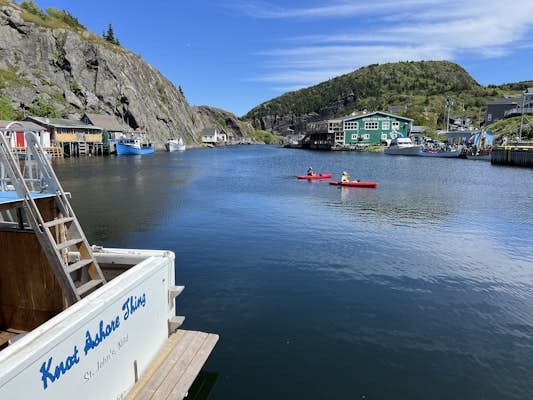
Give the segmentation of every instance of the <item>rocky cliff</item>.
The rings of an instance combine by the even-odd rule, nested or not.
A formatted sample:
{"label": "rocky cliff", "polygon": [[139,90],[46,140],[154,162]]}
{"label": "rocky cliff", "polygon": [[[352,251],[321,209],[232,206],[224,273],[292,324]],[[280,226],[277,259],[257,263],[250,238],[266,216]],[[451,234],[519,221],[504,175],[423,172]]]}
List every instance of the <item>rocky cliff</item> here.
{"label": "rocky cliff", "polygon": [[154,68],[137,55],[119,46],[107,42],[97,35],[84,29],[73,29],[52,19],[45,13],[32,13],[9,1],[1,0],[0,5],[0,98],[18,114],[28,115],[38,113],[59,117],[77,119],[87,112],[113,115],[134,129],[139,127],[146,130],[153,141],[160,146],[170,137],[181,135],[189,145],[200,145],[202,129],[219,125],[225,127],[229,134],[237,138],[244,136],[247,128],[232,114],[217,109],[210,112],[208,107],[195,108],[190,106],[180,90]]}

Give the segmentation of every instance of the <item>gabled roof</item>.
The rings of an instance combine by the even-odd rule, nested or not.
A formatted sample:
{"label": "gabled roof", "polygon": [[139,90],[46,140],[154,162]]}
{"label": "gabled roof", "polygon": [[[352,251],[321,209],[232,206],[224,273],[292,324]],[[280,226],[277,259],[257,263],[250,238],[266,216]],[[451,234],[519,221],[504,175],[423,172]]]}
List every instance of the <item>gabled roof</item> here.
{"label": "gabled roof", "polygon": [[202,136],[211,136],[215,135],[216,132],[217,134],[217,129],[215,128],[204,128],[202,131]]}
{"label": "gabled roof", "polygon": [[129,130],[129,129],[126,125],[121,123],[114,115],[100,114],[89,113],[85,113],[85,115],[90,122],[94,125],[104,128],[108,131],[117,132],[121,132]]}
{"label": "gabled roof", "polygon": [[371,116],[378,114],[388,116],[396,119],[400,119],[406,121],[413,121],[413,119],[408,118],[393,114],[381,111],[376,111],[374,112],[345,117],[344,116],[343,121],[347,121],[352,120],[359,119]]}
{"label": "gabled roof", "polygon": [[76,120],[63,119],[42,117],[29,116],[25,118],[25,121],[29,120],[38,124],[42,126],[51,126],[57,128],[87,129],[97,130],[101,130],[102,128],[92,125],[86,124],[80,121]]}
{"label": "gabled roof", "polygon": [[7,125],[14,122],[12,129],[15,130],[20,128],[28,130],[37,131],[41,131],[46,129],[40,125],[34,123],[30,121],[14,121],[0,120],[0,129],[5,129]]}
{"label": "gabled roof", "polygon": [[521,101],[521,97],[503,97],[505,98],[501,98],[490,101],[487,102],[487,105],[501,105],[508,104],[513,105],[517,104]]}

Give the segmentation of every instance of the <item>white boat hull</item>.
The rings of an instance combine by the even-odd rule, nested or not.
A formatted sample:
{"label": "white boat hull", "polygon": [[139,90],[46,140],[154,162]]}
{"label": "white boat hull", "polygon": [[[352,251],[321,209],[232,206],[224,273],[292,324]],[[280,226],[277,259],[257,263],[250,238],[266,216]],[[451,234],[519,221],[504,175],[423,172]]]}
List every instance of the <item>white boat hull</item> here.
{"label": "white boat hull", "polygon": [[182,140],[169,140],[167,144],[169,153],[170,152],[179,151],[184,151],[186,150],[186,146],[183,142]]}
{"label": "white boat hull", "polygon": [[421,147],[419,146],[412,146],[410,147],[389,147],[384,150],[384,153],[390,155],[395,155],[414,156],[418,156],[421,152]]}
{"label": "white boat hull", "polygon": [[139,251],[123,250],[118,259],[136,257],[144,260],[80,301],[24,336],[0,352],[0,398],[13,400],[34,399],[46,400],[87,399],[123,399],[135,383],[135,375],[140,376],[167,341],[169,326],[169,319],[175,315],[174,301],[169,301],[169,288],[174,287],[174,254],[170,252]]}

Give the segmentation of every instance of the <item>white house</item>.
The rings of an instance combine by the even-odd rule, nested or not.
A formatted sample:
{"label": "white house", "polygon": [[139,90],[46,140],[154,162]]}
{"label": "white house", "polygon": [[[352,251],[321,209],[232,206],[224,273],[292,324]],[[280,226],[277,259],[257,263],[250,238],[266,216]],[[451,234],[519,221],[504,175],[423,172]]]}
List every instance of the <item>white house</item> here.
{"label": "white house", "polygon": [[202,143],[211,144],[219,144],[227,142],[227,135],[224,131],[219,131],[216,127],[214,128],[207,128],[203,129],[202,134]]}
{"label": "white house", "polygon": [[33,132],[39,140],[40,145],[44,148],[47,148],[51,146],[50,133],[44,128],[32,122],[26,121],[4,121],[0,120],[0,131],[6,138],[9,144],[13,148],[26,148],[25,133],[28,132]]}

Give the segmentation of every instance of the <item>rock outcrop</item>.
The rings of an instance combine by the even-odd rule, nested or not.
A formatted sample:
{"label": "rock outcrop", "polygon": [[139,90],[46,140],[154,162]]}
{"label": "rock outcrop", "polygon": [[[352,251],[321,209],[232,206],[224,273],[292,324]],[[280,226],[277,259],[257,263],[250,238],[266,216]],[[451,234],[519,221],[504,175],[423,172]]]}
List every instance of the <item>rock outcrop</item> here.
{"label": "rock outcrop", "polygon": [[0,8],[0,95],[10,102],[14,109],[27,115],[37,108],[46,106],[64,118],[78,119],[86,112],[113,115],[131,127],[144,129],[155,143],[161,146],[170,137],[181,135],[190,146],[200,145],[202,128],[210,127],[222,120],[233,136],[240,137],[246,133],[235,115],[219,110],[210,112],[208,107],[195,108],[190,106],[181,91],[153,67],[147,63],[139,56],[121,47],[107,42],[94,33],[84,30],[80,31],[62,28],[53,28],[27,18],[27,14],[17,3],[4,3]]}

